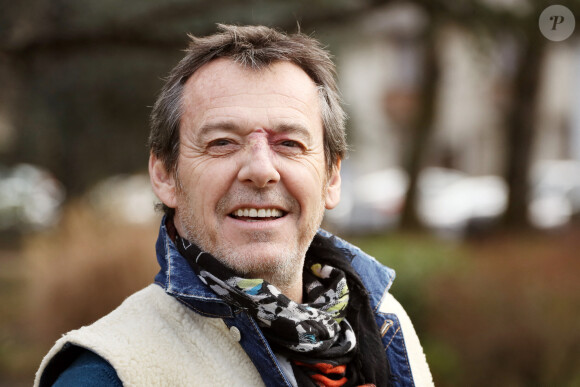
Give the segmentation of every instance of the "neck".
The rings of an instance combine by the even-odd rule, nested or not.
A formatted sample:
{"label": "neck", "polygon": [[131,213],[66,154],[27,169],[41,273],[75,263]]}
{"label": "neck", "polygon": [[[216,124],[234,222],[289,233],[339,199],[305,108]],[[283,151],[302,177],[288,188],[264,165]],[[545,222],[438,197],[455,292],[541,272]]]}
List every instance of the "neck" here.
{"label": "neck", "polygon": [[303,297],[303,285],[302,270],[290,281],[287,280],[283,281],[278,280],[275,275],[259,275],[251,276],[257,278],[261,278],[268,282],[274,286],[287,297],[293,301],[297,303],[302,303]]}
{"label": "neck", "polygon": [[303,296],[303,289],[302,278],[300,278],[300,280],[298,284],[289,288],[285,289],[279,287],[280,291],[287,297],[293,301],[299,304],[303,303],[302,302]]}

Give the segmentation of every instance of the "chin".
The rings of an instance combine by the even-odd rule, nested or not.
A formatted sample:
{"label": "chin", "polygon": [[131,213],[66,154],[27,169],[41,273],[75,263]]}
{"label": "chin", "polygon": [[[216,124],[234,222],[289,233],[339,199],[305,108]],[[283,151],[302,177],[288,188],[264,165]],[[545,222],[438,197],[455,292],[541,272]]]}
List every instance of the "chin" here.
{"label": "chin", "polygon": [[235,271],[240,275],[249,278],[261,278],[275,285],[283,286],[291,282],[302,273],[302,269],[305,252],[295,246],[289,246],[286,244],[278,244],[270,242],[251,243],[242,247],[224,246],[209,252],[224,264]]}

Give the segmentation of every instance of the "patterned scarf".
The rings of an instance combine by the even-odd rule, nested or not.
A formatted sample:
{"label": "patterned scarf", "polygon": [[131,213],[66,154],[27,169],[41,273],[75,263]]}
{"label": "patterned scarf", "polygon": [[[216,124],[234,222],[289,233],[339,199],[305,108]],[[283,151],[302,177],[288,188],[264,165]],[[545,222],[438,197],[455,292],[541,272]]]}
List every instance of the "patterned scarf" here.
{"label": "patterned scarf", "polygon": [[[242,278],[211,255],[202,251],[194,244],[176,235],[175,240],[177,248],[201,280],[217,294],[229,303],[244,309],[257,321],[268,341],[275,351],[285,356],[292,361],[293,370],[299,386],[355,386],[364,385],[373,386],[374,384],[364,384],[364,380],[369,380],[368,372],[362,363],[361,349],[357,344],[357,336],[361,336],[361,332],[356,333],[348,322],[346,313],[350,295],[348,282],[344,271],[327,264],[315,262],[307,256],[303,274],[304,292],[304,304],[299,304],[289,299],[275,287],[262,279],[250,279]],[[363,331],[363,341],[368,328],[359,326],[359,331]],[[359,313],[350,317],[360,322]],[[379,338],[377,350],[382,352]],[[374,381],[376,377],[371,375],[370,379]],[[376,368],[373,363],[371,370]]]}

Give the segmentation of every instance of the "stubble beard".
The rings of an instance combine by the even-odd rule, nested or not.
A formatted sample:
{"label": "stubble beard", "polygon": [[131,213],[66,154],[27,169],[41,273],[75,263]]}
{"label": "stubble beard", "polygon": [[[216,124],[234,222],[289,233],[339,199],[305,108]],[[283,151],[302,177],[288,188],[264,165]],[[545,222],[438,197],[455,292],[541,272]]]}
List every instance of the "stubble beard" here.
{"label": "stubble beard", "polygon": [[[208,230],[201,217],[196,215],[193,209],[193,197],[182,189],[178,189],[178,208],[176,212],[186,238],[197,245],[200,249],[211,254],[223,264],[236,272],[240,276],[248,278],[261,278],[274,285],[284,293],[302,280],[302,272],[306,253],[322,221],[324,213],[324,195],[321,199],[320,209],[307,224],[304,230],[298,230],[298,234],[292,243],[276,250],[273,244],[268,245],[273,237],[269,232],[255,232],[247,236],[250,242],[263,244],[265,249],[242,249],[226,238],[217,239],[215,234]],[[300,208],[296,200],[288,195],[282,195],[272,191],[268,192],[256,189],[253,193],[240,192],[229,194],[220,199],[216,208],[216,214],[223,214],[229,203],[243,202],[250,194],[254,198],[259,197],[263,200],[278,203],[282,200],[287,208],[294,213],[299,213]]]}

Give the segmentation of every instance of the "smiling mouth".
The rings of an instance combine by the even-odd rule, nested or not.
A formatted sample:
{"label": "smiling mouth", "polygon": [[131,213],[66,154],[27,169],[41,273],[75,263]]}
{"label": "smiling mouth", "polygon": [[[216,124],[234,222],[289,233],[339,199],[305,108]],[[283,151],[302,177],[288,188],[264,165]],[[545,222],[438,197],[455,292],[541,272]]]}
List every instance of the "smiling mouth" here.
{"label": "smiling mouth", "polygon": [[228,215],[235,219],[247,221],[264,221],[277,219],[282,217],[286,215],[287,213],[281,210],[273,208],[269,209],[246,208],[241,208]]}

